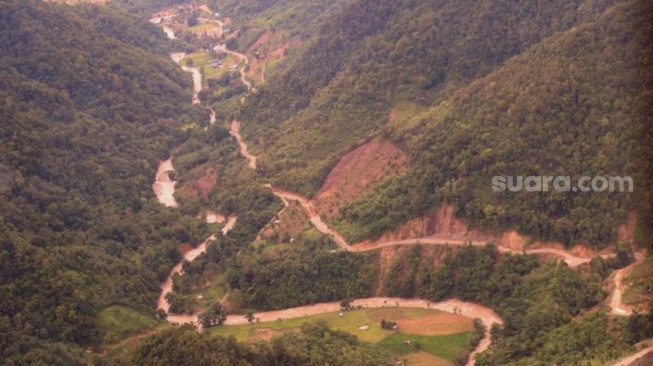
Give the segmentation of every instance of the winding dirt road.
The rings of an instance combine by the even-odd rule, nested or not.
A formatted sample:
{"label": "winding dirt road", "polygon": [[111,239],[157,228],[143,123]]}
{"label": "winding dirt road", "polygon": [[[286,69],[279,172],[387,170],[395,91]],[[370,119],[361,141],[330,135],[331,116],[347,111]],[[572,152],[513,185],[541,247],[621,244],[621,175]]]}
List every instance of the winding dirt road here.
{"label": "winding dirt road", "polygon": [[[206,251],[206,247],[209,242],[216,240],[215,235],[211,235],[201,243],[198,247],[191,250],[186,253],[183,258],[171,271],[168,277],[161,285],[161,292],[157,302],[157,309],[163,310],[167,315],[167,320],[172,323],[178,323],[180,324],[189,323],[198,325],[198,318],[199,312],[192,314],[174,314],[169,312],[170,306],[166,299],[166,295],[173,291],[173,278],[175,274],[181,274],[184,261],[193,261],[200,255]],[[153,189],[159,201],[167,207],[178,207],[178,203],[175,200],[174,195],[176,182],[170,179],[169,172],[174,170],[172,163],[172,158],[161,162],[158,168]],[[200,71],[198,69],[179,65],[183,70],[192,74],[193,82],[193,89],[192,104],[200,104],[199,93],[202,89],[202,80]],[[212,211],[206,211],[206,223],[224,222],[226,218]],[[223,235],[227,234],[233,227],[238,217],[232,216],[227,219],[222,231]],[[170,55],[174,62],[178,64],[182,61],[186,54],[182,52],[170,53]],[[216,115],[214,109],[208,108],[210,112],[209,126],[216,122]],[[169,27],[162,26],[169,39],[175,39],[174,32]]]}
{"label": "winding dirt road", "polygon": [[230,123],[230,127],[229,134],[235,138],[240,148],[240,152],[243,157],[247,159],[249,163],[249,167],[256,170],[257,166],[257,157],[253,155],[248,152],[248,148],[242,137],[239,133],[240,127],[240,121],[234,120]]}
{"label": "winding dirt road", "polygon": [[610,298],[609,305],[611,309],[611,313],[615,315],[630,316],[633,312],[633,308],[623,302],[622,295],[625,287],[623,281],[624,279],[631,270],[645,259],[645,255],[641,253],[635,253],[635,262],[624,268],[615,271],[613,275],[614,287],[613,292]]}
{"label": "winding dirt road", "polygon": [[652,345],[641,350],[635,354],[622,359],[617,361],[616,363],[612,364],[612,366],[629,366],[634,363],[639,359],[649,354],[649,353],[653,353],[653,345]]}
{"label": "winding dirt road", "polygon": [[[373,250],[400,245],[413,245],[417,244],[428,245],[464,245],[469,244],[477,246],[482,246],[486,245],[487,241],[475,241],[459,240],[436,236],[406,239],[389,241],[376,244],[374,246],[362,245],[362,243],[348,244],[343,235],[337,231],[329,227],[318,215],[313,203],[304,196],[275,187],[267,185],[276,196],[281,198],[287,207],[289,200],[296,201],[304,208],[311,222],[319,231],[332,237],[338,246],[343,249],[349,251],[360,252]],[[496,246],[500,252],[507,252],[515,254],[552,254],[561,257],[571,267],[576,267],[582,264],[591,262],[591,258],[578,257],[566,251],[552,248],[528,249],[523,252],[514,250],[503,246]],[[238,134],[237,138],[240,144],[244,144],[241,137]],[[610,257],[615,255],[604,255],[604,257]]]}
{"label": "winding dirt road", "polygon": [[255,92],[256,90],[252,85],[250,81],[246,79],[245,74],[245,69],[249,62],[249,58],[245,55],[241,53],[231,50],[229,50],[226,46],[222,45],[219,49],[224,52],[235,56],[242,61],[244,60],[243,64],[239,70],[241,77],[241,82],[247,87],[248,91]]}
{"label": "winding dirt road", "polygon": [[[178,263],[172,270],[169,276],[161,285],[161,292],[157,304],[157,309],[163,309],[167,315],[167,320],[172,323],[185,324],[198,324],[198,316],[200,312],[196,312],[192,314],[174,314],[169,312],[170,305],[166,299],[166,295],[172,292],[173,286],[173,278],[175,274],[183,274],[182,266],[184,261],[193,261],[200,255],[206,251],[207,244],[216,240],[215,235],[212,235],[208,238],[197,247],[189,251],[184,255],[183,260]],[[226,223],[222,230],[223,235],[225,235],[233,228],[238,218],[233,216],[228,218]],[[207,216],[207,221],[209,221],[208,214]]]}
{"label": "winding dirt road", "polygon": [[166,26],[162,26],[162,28],[166,35],[170,40],[172,40],[176,39],[176,37],[172,28]]}
{"label": "winding dirt road", "polygon": [[192,104],[200,104],[199,93],[202,89],[202,80],[200,71],[196,68],[185,66],[181,66],[182,70],[191,73],[193,81],[193,87]]}

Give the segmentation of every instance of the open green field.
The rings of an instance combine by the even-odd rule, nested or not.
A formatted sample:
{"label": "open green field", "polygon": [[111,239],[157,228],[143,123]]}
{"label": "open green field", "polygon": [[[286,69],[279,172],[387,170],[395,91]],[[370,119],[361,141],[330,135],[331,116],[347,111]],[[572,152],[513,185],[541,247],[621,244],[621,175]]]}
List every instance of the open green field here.
{"label": "open green field", "polygon": [[195,33],[207,30],[217,30],[221,27],[217,24],[213,23],[201,23],[199,24],[191,27],[187,27],[186,29],[187,31]]}
{"label": "open green field", "polygon": [[[364,309],[344,312],[343,317],[337,312],[254,324],[214,327],[206,331],[226,336],[233,336],[240,341],[251,341],[266,340],[281,334],[291,332],[297,332],[303,323],[322,321],[327,323],[332,329],[344,331],[356,335],[361,341],[378,344],[399,356],[409,355],[420,351],[414,347],[418,341],[422,352],[435,356],[445,364],[455,359],[458,350],[467,346],[473,328],[471,319],[431,309],[413,308],[385,307],[386,308]],[[397,322],[399,327],[398,331],[382,329],[380,323],[383,319]],[[404,344],[404,340],[411,340],[411,345]],[[369,326],[367,330],[358,329],[363,326]]]}
{"label": "open green field", "polygon": [[[471,334],[469,332],[446,335],[425,336],[423,335],[405,334],[398,332],[382,340],[379,345],[397,355],[404,355],[412,353],[416,350],[420,350],[447,360],[454,361],[456,357],[458,350],[468,345]],[[405,342],[411,342],[407,345]]]}
{"label": "open green field", "polygon": [[152,318],[146,316],[130,308],[123,306],[115,305],[104,309],[97,314],[96,319],[104,343],[112,343],[126,338],[133,334],[140,333],[153,328],[159,324]]}
{"label": "open green field", "polygon": [[220,67],[215,68],[210,65],[210,63],[216,56],[211,52],[198,51],[187,55],[182,62],[183,65],[188,65],[187,61],[192,59],[192,67],[198,68],[202,70],[203,81],[204,85],[208,79],[217,78],[229,72],[228,69],[230,65],[239,65],[240,61],[236,56],[229,55],[222,59],[223,65]]}

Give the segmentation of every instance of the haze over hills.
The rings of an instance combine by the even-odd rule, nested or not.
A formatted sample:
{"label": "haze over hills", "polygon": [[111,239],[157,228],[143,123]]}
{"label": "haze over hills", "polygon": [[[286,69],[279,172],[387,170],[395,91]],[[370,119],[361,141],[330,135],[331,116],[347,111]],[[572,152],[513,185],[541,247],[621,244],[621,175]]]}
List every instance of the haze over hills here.
{"label": "haze over hills", "polygon": [[[651,247],[652,65],[653,6],[639,0],[582,0],[545,2],[314,0],[223,0],[194,1],[116,0],[104,5],[65,5],[34,0],[0,0],[0,331],[0,364],[136,364],[349,365],[410,364],[543,365],[610,364],[653,335],[653,317],[650,313],[650,260],[641,249]],[[634,192],[493,192],[492,176],[632,176]],[[159,163],[171,157],[176,171],[165,173],[179,207],[163,207],[151,187]],[[191,77],[178,66],[195,68],[200,80],[199,104],[191,105]],[[205,329],[172,326],[165,319],[193,319]],[[191,263],[181,257],[202,242],[208,245]],[[519,243],[484,243],[507,233],[520,238]],[[399,330],[381,328],[381,321],[397,320]],[[156,299],[161,295],[170,306],[157,312]],[[528,246],[537,240],[550,243],[532,252]],[[160,286],[170,275],[172,285],[167,296]],[[167,26],[172,42],[150,18]],[[356,299],[375,308],[355,310]],[[365,331],[346,322],[367,321]],[[182,51],[180,66],[169,55]],[[276,314],[307,318],[302,323]],[[183,274],[170,274],[176,262]],[[223,228],[227,216],[234,228]]]}

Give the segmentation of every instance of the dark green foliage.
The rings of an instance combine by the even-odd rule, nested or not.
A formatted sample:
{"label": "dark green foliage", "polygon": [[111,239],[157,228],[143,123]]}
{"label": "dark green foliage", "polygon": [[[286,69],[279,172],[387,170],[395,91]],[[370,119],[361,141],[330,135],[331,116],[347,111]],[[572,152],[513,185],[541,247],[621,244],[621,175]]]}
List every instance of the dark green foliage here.
{"label": "dark green foliage", "polygon": [[388,296],[394,297],[413,298],[416,294],[415,284],[418,267],[421,262],[421,255],[422,247],[418,245],[411,247],[405,261],[398,261],[393,264],[386,275],[385,280],[385,288]]}
{"label": "dark green foliage", "polygon": [[[611,11],[571,30],[542,39],[537,45],[506,63],[500,69],[452,93],[451,97],[420,116],[414,117],[407,126],[389,125],[387,135],[409,152],[413,166],[403,174],[378,186],[375,190],[344,207],[339,224],[353,240],[376,236],[446,201],[455,204],[457,214],[473,226],[494,230],[513,228],[537,238],[557,240],[569,244],[581,242],[600,248],[616,240],[616,227],[625,220],[628,210],[636,208],[647,218],[639,223],[638,233],[644,233],[649,218],[650,186],[650,117],[651,67],[653,59],[647,50],[651,48],[651,6],[641,1],[628,1],[614,6]],[[580,176],[631,176],[634,182],[633,193],[588,192],[532,192],[492,192],[493,176],[531,176],[570,176],[573,185]],[[645,244],[650,240],[640,234],[640,243]]]}
{"label": "dark green foliage", "polygon": [[418,289],[418,295],[421,297],[428,298],[434,301],[443,300],[453,292],[454,287],[454,275],[452,266],[445,261],[443,264],[433,269],[426,267],[422,267],[422,274],[419,278]]}
{"label": "dark green foliage", "polygon": [[189,78],[169,59],[160,31],[129,16],[104,8],[89,6],[70,7],[38,1],[2,0],[0,4],[0,142],[0,294],[0,312],[3,336],[0,340],[0,357],[4,364],[32,364],[69,365],[82,363],[78,346],[92,345],[100,340],[94,316],[101,309],[114,304],[124,305],[146,314],[153,314],[160,283],[179,256],[177,248],[181,241],[190,237],[187,226],[177,222],[179,213],[164,210],[154,199],[151,186],[158,161],[185,138],[178,127],[194,114],[188,105]]}
{"label": "dark green foliage", "polygon": [[[292,50],[275,68],[266,85],[242,108],[243,133],[255,150],[260,148],[261,174],[276,184],[310,196],[317,190],[332,167],[344,153],[382,133],[400,145],[411,157],[412,168],[400,176],[384,181],[374,190],[342,208],[337,226],[352,241],[373,238],[448,201],[455,205],[457,215],[476,227],[494,230],[513,228],[540,239],[552,239],[568,244],[583,242],[600,248],[616,239],[616,227],[623,222],[629,209],[642,211],[637,237],[644,243],[651,216],[647,197],[651,151],[646,139],[651,137],[649,107],[651,55],[644,50],[650,49],[650,7],[642,1],[513,2],[499,5],[460,1],[358,1],[331,8],[332,16],[314,22],[302,46]],[[600,176],[632,176],[636,184],[635,193],[492,193],[491,178],[496,175],[527,176],[531,175]],[[247,20],[260,27],[261,19],[287,19],[286,1],[230,3],[224,6]],[[387,123],[393,104],[409,101],[427,112],[398,123]],[[281,21],[281,29],[291,26]]]}
{"label": "dark green foliage", "polygon": [[329,329],[325,324],[304,324],[299,334],[287,334],[267,342],[255,344],[245,344],[237,342],[233,337],[227,338],[197,332],[186,326],[162,332],[147,338],[134,350],[130,350],[127,354],[111,355],[106,359],[100,360],[100,364],[105,365],[119,364],[124,365],[176,365],[183,364],[206,365],[239,365],[276,366],[331,365],[335,366],[358,365],[364,366],[389,365],[393,364],[389,354],[377,346],[358,342],[356,337],[347,333]]}
{"label": "dark green foliage", "polygon": [[360,298],[372,296],[377,273],[374,262],[375,256],[370,254],[356,254],[347,252],[329,253],[325,251],[314,252],[305,250],[288,248],[281,253],[266,254],[243,260],[239,267],[240,276],[244,280],[239,284],[244,294],[245,306],[261,309],[280,309],[321,302],[336,301],[345,298]]}
{"label": "dark green foliage", "polygon": [[[578,2],[516,3],[483,6],[475,2],[447,1],[353,1],[338,14],[322,23],[313,37],[281,66],[281,70],[245,109],[243,115],[245,131],[252,142],[262,138],[264,143],[276,146],[262,160],[271,177],[287,187],[308,194],[315,191],[328,171],[323,169],[348,150],[385,125],[392,104],[400,99],[428,104],[449,86],[457,85],[486,74],[509,58],[557,31],[562,31],[574,25],[579,15]],[[299,140],[298,134],[312,137]],[[553,23],[549,20],[553,17],[561,21]]]}
{"label": "dark green foliage", "polygon": [[397,323],[393,321],[387,321],[384,319],[380,322],[382,330],[383,329],[394,330],[397,325]]}
{"label": "dark green foliage", "polygon": [[[421,297],[434,301],[453,298],[484,304],[494,309],[504,321],[503,328],[492,328],[493,345],[486,365],[498,365],[532,356],[533,352],[544,352],[537,360],[548,359],[542,348],[543,341],[552,331],[566,326],[583,311],[599,304],[605,297],[602,287],[602,277],[592,274],[584,275],[560,262],[552,261],[540,266],[534,256],[512,255],[500,255],[494,244],[481,247],[466,245],[454,251],[449,250],[442,254],[441,264],[434,268],[432,263],[434,259],[422,252],[422,261],[416,266],[410,259],[417,251],[413,247],[404,254],[397,257],[385,279],[387,294],[393,296],[415,289]],[[593,352],[598,348],[606,345],[589,344],[576,346],[581,350],[586,346],[588,352]],[[415,278],[410,275],[414,267],[419,275]],[[477,321],[477,334],[482,331]],[[466,359],[462,353],[458,359]],[[481,339],[476,335],[476,342]]]}
{"label": "dark green foliage", "polygon": [[629,344],[634,344],[645,339],[653,337],[653,313],[650,308],[648,314],[640,314],[638,313],[634,314],[629,318],[624,326],[624,340]]}
{"label": "dark green foliage", "polygon": [[[216,303],[211,306],[211,308],[206,310],[201,314],[200,313],[199,319],[203,327],[206,328],[218,325],[222,325],[226,319],[227,315],[226,309],[219,303]],[[251,323],[250,317],[248,320]]]}
{"label": "dark green foliage", "polygon": [[583,365],[593,359],[608,360],[617,358],[628,348],[610,333],[609,321],[605,312],[598,311],[591,314],[587,314],[540,336],[537,340],[538,349],[530,355],[521,359],[509,357],[509,341],[513,347],[518,343],[496,337],[499,347],[494,347],[490,352],[480,355],[478,361],[479,365],[526,365],[546,366],[554,364],[561,365]]}

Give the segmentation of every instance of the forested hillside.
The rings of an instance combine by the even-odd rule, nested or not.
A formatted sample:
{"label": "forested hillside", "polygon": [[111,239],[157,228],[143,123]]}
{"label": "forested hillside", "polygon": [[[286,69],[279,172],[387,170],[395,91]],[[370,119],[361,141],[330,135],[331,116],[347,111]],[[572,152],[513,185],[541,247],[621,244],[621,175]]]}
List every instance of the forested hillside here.
{"label": "forested hillside", "polygon": [[[241,114],[244,134],[260,157],[260,174],[276,184],[309,195],[315,193],[334,164],[346,152],[376,136],[386,136],[410,154],[412,168],[341,210],[344,214],[336,225],[353,241],[377,236],[447,201],[455,205],[457,215],[476,227],[494,230],[513,228],[536,237],[571,244],[581,242],[600,247],[616,240],[616,226],[625,220],[628,210],[638,209],[645,218],[647,210],[632,203],[645,201],[647,160],[637,157],[650,156],[643,138],[650,135],[645,112],[651,87],[647,72],[650,68],[649,6],[640,1],[521,2],[500,4],[455,1],[399,2],[358,1],[349,3],[342,12],[319,23],[319,31],[286,58],[268,78],[269,82],[247,104]],[[496,194],[490,190],[493,175],[633,176],[638,200],[627,194]],[[398,108],[407,106],[416,113],[397,116]]]}
{"label": "forested hillside", "polygon": [[[387,127],[388,136],[410,152],[413,167],[367,196],[343,209],[342,225],[354,225],[345,229],[352,237],[374,236],[411,216],[445,201],[453,202],[457,209],[457,215],[480,227],[498,230],[513,228],[536,237],[572,244],[581,242],[600,247],[616,240],[616,229],[630,210],[636,209],[643,215],[639,227],[646,227],[650,187],[648,176],[651,129],[650,107],[651,79],[649,75],[653,60],[647,50],[651,48],[651,13],[643,5],[631,2],[616,5],[599,18],[550,37],[508,62],[498,70],[452,93],[450,97],[404,125],[395,124]],[[633,194],[617,192],[554,192],[541,194],[528,192],[492,192],[490,183],[493,176],[526,176],[531,175],[571,176],[573,183],[581,176],[632,176],[634,183]],[[651,242],[644,234],[638,238],[643,245]]]}
{"label": "forested hillside", "polygon": [[0,358],[3,364],[29,364],[39,361],[48,364],[83,364],[79,347],[94,344],[100,339],[94,318],[97,311],[111,304],[121,304],[152,314],[160,283],[178,257],[178,242],[188,240],[189,233],[178,213],[162,211],[152,195],[151,184],[158,161],[186,137],[179,127],[197,117],[188,105],[190,80],[168,57],[163,35],[158,29],[135,18],[99,7],[54,5],[40,1],[2,0],[0,4],[0,237],[0,330]]}
{"label": "forested hillside", "polygon": [[[424,225],[481,229],[487,234],[513,229],[532,238],[600,249],[617,242],[618,228],[629,217],[637,218],[634,242],[651,249],[653,202],[650,191],[653,168],[653,77],[653,6],[642,0],[567,0],[503,2],[460,0],[160,0],[113,0],[104,6],[59,4],[37,0],[0,0],[0,365],[98,365],[380,365],[401,363],[433,344],[411,345],[392,319],[374,320],[373,328],[349,324],[361,338],[380,337],[372,344],[322,323],[305,323],[258,333],[258,316],[269,310],[289,310],[302,320],[312,318],[298,306],[340,306],[332,317],[347,322],[356,299],[373,298],[383,308],[407,299],[426,307],[456,304],[453,309],[435,308],[455,327],[487,310],[492,321],[475,319],[476,334],[465,328],[447,363],[465,364],[470,351],[478,351],[476,366],[604,364],[632,351],[636,343],[653,336],[653,314],[638,314],[650,293],[644,266],[637,269],[639,298],[636,306],[620,296],[629,271],[647,261],[626,243],[590,260],[589,248],[545,247],[543,252],[529,251],[531,242],[510,246],[451,236],[452,245],[404,231],[393,237],[387,232],[445,205],[466,225],[453,218]],[[493,192],[492,176],[632,176],[635,192]],[[373,152],[346,167],[376,166],[374,177],[358,171],[347,182],[356,192],[339,192],[338,179],[327,191],[325,179],[343,156],[373,140],[381,141]],[[176,208],[162,206],[151,188],[160,161],[172,157],[176,169],[172,176]],[[169,55],[183,50],[181,65],[196,67],[202,77],[199,104],[191,105],[192,80]],[[219,337],[211,327],[240,324],[249,337]],[[171,277],[170,311],[156,308],[163,281]],[[180,256],[214,233],[204,252],[190,262]],[[149,18],[162,9],[156,19],[180,38],[171,43]],[[484,323],[490,331],[491,345],[477,348]],[[207,329],[169,324],[186,316]],[[210,215],[236,224],[227,232],[220,223],[203,222]],[[326,203],[308,199],[318,193],[338,198]],[[384,246],[364,241],[390,235]],[[268,322],[282,323],[278,312],[270,312]],[[171,275],[171,267],[178,262],[183,273]],[[414,325],[422,318],[406,316]]]}
{"label": "forested hillside", "polygon": [[263,366],[272,365],[297,366],[310,364],[342,366],[351,365],[394,365],[388,353],[376,346],[359,342],[356,337],[344,332],[331,330],[324,324],[306,324],[298,331],[276,338],[271,342],[261,342],[251,345],[237,342],[233,337],[229,338],[209,335],[205,333],[199,334],[192,328],[186,326],[161,333],[149,338],[131,352],[121,355],[113,355],[103,364],[142,365],[192,364],[201,365],[258,365]]}

